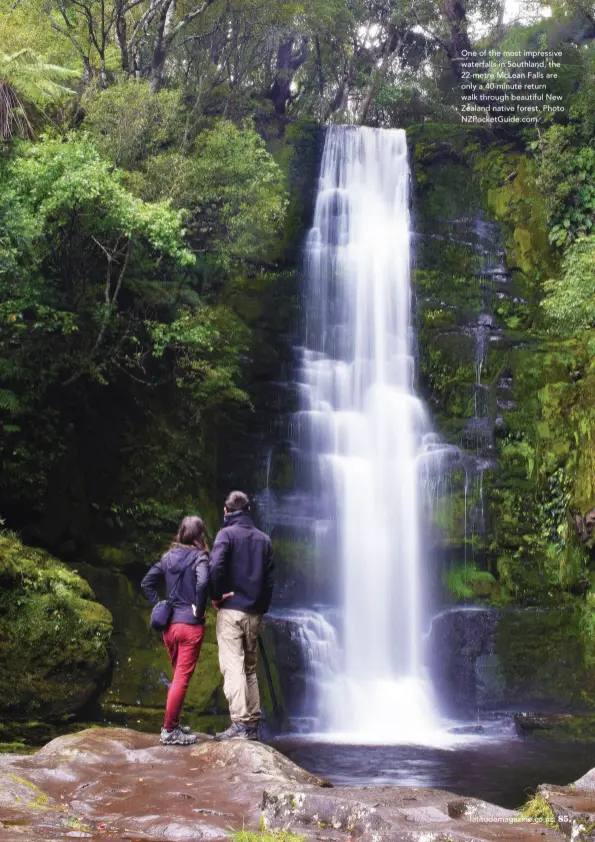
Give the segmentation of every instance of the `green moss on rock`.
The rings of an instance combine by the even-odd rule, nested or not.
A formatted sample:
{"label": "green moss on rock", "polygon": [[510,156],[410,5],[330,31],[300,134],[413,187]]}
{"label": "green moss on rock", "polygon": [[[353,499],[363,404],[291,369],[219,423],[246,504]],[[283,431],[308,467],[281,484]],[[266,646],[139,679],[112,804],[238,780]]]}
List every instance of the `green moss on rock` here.
{"label": "green moss on rock", "polygon": [[[118,723],[134,725],[137,718],[144,719],[135,715],[135,709],[164,709],[168,686],[172,675],[172,669],[161,635],[149,628],[150,607],[142,595],[139,585],[133,583],[125,574],[84,564],[76,567],[92,584],[99,597],[112,611],[114,622],[113,642],[115,650],[112,680],[102,699],[107,718],[115,710],[119,709]],[[225,713],[227,707],[222,691],[215,631],[215,612],[209,608],[204,640],[199,661],[185,700],[185,712],[192,717]]]}
{"label": "green moss on rock", "polygon": [[81,577],[44,551],[25,546],[14,536],[3,532],[0,536],[0,685],[3,689],[0,698],[0,713],[9,718],[27,719],[35,715],[48,719],[76,714],[97,694],[108,673],[110,662],[108,647],[112,629],[112,619],[109,611],[97,602],[90,586]]}

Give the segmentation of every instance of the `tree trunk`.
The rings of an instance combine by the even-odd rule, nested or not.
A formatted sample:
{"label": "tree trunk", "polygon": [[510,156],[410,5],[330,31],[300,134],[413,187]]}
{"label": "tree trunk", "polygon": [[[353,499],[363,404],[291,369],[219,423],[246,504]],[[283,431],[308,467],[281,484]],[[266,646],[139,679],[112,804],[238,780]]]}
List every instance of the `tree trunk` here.
{"label": "tree trunk", "polygon": [[461,0],[441,0],[440,7],[445,21],[449,24],[450,30],[450,37],[444,42],[444,46],[449,59],[454,73],[457,78],[461,78],[462,72],[460,61],[463,51],[472,51],[472,46],[467,31],[467,23],[465,7]]}
{"label": "tree trunk", "polygon": [[272,102],[277,116],[285,116],[287,105],[292,100],[291,86],[296,72],[306,59],[308,40],[305,36],[301,39],[299,51],[296,55],[293,51],[294,43],[294,37],[292,36],[287,40],[281,43],[278,48],[276,62],[276,73],[275,80],[266,95]]}
{"label": "tree trunk", "polygon": [[116,30],[116,39],[120,50],[121,58],[121,64],[122,70],[126,73],[128,73],[130,69],[129,55],[127,45],[127,23],[125,15],[122,10],[122,4],[120,1],[116,18],[116,22],[115,26]]}
{"label": "tree trunk", "polygon": [[162,8],[158,20],[153,50],[150,79],[150,88],[152,93],[155,94],[160,90],[163,82],[163,74],[167,55],[168,35],[171,30],[175,11],[175,0],[169,0]]}

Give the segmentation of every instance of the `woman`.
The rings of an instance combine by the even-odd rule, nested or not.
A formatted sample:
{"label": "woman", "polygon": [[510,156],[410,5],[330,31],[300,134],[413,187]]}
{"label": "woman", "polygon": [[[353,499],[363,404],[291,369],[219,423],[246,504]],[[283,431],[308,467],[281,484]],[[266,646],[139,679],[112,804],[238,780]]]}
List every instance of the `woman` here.
{"label": "woman", "polygon": [[148,571],[141,584],[142,591],[153,606],[159,601],[158,587],[164,584],[173,610],[170,624],[162,634],[173,668],[173,678],[168,691],[164,725],[161,731],[160,742],[167,745],[189,745],[196,742],[197,736],[189,728],[180,726],[179,719],[186,692],[198,661],[203,640],[209,576],[209,553],[205,538],[205,525],[201,518],[191,515],[182,520],[177,534],[168,552]]}

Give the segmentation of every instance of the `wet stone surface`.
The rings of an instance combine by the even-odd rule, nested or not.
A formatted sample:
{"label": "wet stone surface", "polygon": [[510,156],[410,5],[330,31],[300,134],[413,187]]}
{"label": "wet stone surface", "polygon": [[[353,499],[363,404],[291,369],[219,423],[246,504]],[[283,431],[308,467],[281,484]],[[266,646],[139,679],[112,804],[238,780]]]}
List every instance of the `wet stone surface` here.
{"label": "wet stone surface", "polygon": [[[32,756],[6,755],[0,757],[0,842],[33,842],[74,838],[152,842],[158,840],[214,840],[226,838],[238,829],[291,829],[311,840],[331,840],[449,842],[520,842],[562,840],[563,835],[543,825],[521,821],[517,813],[486,802],[439,790],[414,787],[332,787],[326,781],[301,769],[270,746],[240,741],[220,744],[205,735],[192,747],[161,747],[155,736],[124,729],[93,729],[56,739]],[[595,813],[595,779],[584,777],[584,789],[554,787],[546,791],[555,812],[576,810],[587,816]]]}

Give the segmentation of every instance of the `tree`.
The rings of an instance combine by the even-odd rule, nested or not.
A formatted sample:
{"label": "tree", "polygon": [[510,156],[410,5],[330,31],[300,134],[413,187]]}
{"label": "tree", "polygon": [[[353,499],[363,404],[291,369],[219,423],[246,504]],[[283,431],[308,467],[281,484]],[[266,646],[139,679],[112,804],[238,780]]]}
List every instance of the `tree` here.
{"label": "tree", "polygon": [[76,77],[77,73],[67,68],[45,62],[40,56],[30,49],[23,49],[13,54],[0,53],[0,140],[6,141],[12,139],[15,135],[32,136],[34,132],[33,124],[36,112],[43,112],[49,106],[55,106],[74,94],[73,90],[67,87],[63,83]]}

